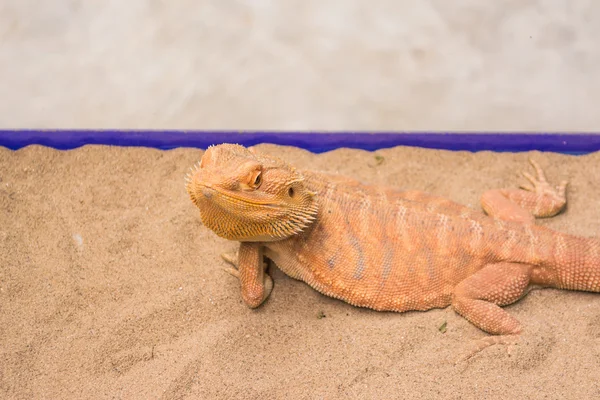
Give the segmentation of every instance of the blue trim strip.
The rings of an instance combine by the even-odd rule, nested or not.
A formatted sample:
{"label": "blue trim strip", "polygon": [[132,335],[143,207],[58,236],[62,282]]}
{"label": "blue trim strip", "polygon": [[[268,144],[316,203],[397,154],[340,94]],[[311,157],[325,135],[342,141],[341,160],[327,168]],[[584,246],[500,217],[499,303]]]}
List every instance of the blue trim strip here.
{"label": "blue trim strip", "polygon": [[125,146],[142,146],[163,149],[182,147],[206,148],[210,145],[228,142],[250,146],[262,143],[269,143],[299,147],[317,153],[325,152],[342,147],[373,150],[401,145],[437,149],[475,151],[487,150],[501,152],[507,151],[518,152],[534,150],[576,154],[584,154],[600,150],[600,133],[517,133],[487,132],[475,133],[445,132],[318,132],[234,131],[150,131],[108,130],[0,130],[0,145],[12,149],[17,149],[33,144],[43,145],[62,150],[71,149],[90,144]]}

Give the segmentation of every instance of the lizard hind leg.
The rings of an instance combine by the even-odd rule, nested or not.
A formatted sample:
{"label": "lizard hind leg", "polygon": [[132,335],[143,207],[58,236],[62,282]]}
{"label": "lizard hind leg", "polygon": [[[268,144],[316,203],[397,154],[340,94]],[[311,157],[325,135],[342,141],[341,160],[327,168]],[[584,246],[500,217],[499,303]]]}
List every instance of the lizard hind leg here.
{"label": "lizard hind leg", "polygon": [[502,262],[487,265],[458,284],[454,289],[452,305],[456,312],[484,331],[496,335],[513,335],[521,332],[521,325],[518,320],[500,307],[511,304],[523,297],[527,292],[533,268],[527,264]]}
{"label": "lizard hind leg", "polygon": [[551,217],[556,215],[563,210],[566,204],[566,191],[567,181],[563,181],[555,188],[549,184],[542,169],[537,162],[529,160],[535,170],[537,178],[524,171],[523,175],[531,184],[520,185],[521,189],[502,189],[490,190],[484,193],[481,197],[481,203],[482,207],[487,214],[500,219],[525,223],[533,223],[536,217]]}
{"label": "lizard hind leg", "polygon": [[533,268],[529,265],[525,264],[503,262],[488,265],[458,284],[455,288],[452,301],[452,305],[455,311],[479,328],[486,332],[498,336],[488,336],[478,341],[470,352],[459,361],[467,359],[490,346],[499,344],[508,345],[515,344],[518,340],[518,336],[522,329],[520,322],[500,307],[516,302],[527,293]]}

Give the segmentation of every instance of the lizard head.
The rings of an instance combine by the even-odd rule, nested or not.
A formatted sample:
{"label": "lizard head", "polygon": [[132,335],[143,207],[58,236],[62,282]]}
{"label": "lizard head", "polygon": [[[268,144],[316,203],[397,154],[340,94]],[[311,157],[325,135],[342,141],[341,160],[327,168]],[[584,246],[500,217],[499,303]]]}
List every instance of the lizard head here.
{"label": "lizard head", "polygon": [[315,219],[317,212],[317,204],[314,193],[307,188],[303,176],[295,168],[278,159],[258,154],[240,145],[224,144],[208,147],[201,159],[186,177],[186,189],[193,203],[199,208],[202,222],[207,227],[223,238],[240,241],[274,241],[283,239],[302,232]]}

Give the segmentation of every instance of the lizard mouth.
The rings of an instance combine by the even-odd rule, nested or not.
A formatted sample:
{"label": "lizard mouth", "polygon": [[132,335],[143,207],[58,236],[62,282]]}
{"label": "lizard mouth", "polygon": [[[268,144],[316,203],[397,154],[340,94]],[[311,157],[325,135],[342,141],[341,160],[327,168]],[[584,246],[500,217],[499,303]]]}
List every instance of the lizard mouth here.
{"label": "lizard mouth", "polygon": [[228,203],[234,202],[241,203],[251,206],[257,206],[275,208],[281,208],[284,206],[265,199],[250,198],[239,194],[239,192],[233,192],[229,190],[217,187],[205,182],[195,181],[188,186],[188,191],[193,198],[193,200],[197,199],[198,193],[206,199],[214,203],[222,200]]}

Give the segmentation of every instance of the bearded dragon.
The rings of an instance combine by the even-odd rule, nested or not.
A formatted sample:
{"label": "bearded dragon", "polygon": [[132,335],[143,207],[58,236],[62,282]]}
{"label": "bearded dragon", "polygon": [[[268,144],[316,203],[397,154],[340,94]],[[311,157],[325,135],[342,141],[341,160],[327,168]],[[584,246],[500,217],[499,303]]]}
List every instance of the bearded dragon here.
{"label": "bearded dragon", "polygon": [[401,191],[391,187],[371,185],[340,175],[298,169],[277,158],[261,154],[239,145],[224,144],[207,148],[198,165],[186,176],[186,188],[192,201],[199,209],[202,223],[220,237],[240,242],[237,259],[226,258],[238,268],[229,271],[240,279],[242,300],[252,309],[261,305],[271,293],[273,282],[266,272],[263,257],[271,260],[286,274],[305,283],[325,295],[340,299],[352,305],[383,311],[427,310],[452,306],[454,310],[480,329],[492,335],[518,335],[522,330],[521,323],[502,308],[520,299],[533,287],[548,287],[583,291],[600,292],[600,240],[561,233],[534,223],[535,217],[551,217],[562,211],[566,204],[566,180],[552,188],[536,161],[530,161],[538,176],[523,174],[532,183],[517,189],[489,190],[481,196],[482,212],[441,197],[418,191]]}

